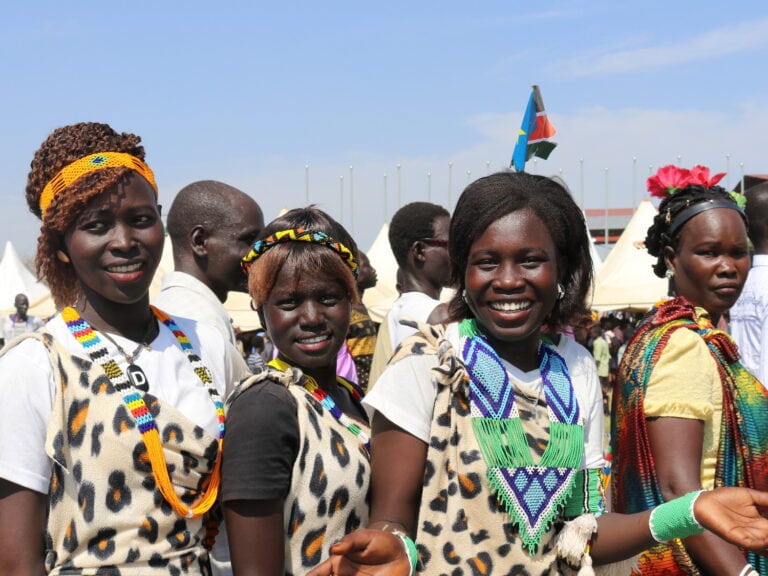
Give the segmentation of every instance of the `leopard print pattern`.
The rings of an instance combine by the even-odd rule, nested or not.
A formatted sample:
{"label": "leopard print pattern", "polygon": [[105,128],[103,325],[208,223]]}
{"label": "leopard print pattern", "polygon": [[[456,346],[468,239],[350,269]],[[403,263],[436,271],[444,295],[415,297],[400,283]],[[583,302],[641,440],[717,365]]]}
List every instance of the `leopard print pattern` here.
{"label": "leopard print pattern", "polygon": [[[47,332],[26,335],[41,341],[49,351],[57,390],[47,431],[46,452],[54,462],[48,496],[48,519],[45,538],[46,570],[50,575],[116,576],[209,575],[208,555],[202,544],[205,535],[204,518],[187,519],[179,517],[165,501],[156,485],[143,440],[123,400],[98,364],[73,356]],[[202,428],[193,424],[173,407],[146,393],[144,399],[156,422],[176,493],[189,506],[207,485],[218,451],[216,439]]]}
{"label": "leopard print pattern", "polygon": [[[283,384],[296,400],[299,426],[299,452],[292,470],[291,486],[284,504],[285,550],[285,576],[302,575],[328,557],[330,546],[345,535],[368,523],[370,460],[368,454],[355,435],[342,425],[313,397],[301,385],[303,375],[300,369],[294,367],[284,372],[271,367],[266,367],[241,383],[227,401],[227,406],[247,389],[267,379]],[[367,424],[356,422],[365,432],[370,433]]]}
{"label": "leopard print pattern", "polygon": [[[406,340],[395,353],[391,363],[401,361],[412,355],[435,355],[435,365],[430,376],[438,389],[433,413],[416,540],[420,558],[418,573],[431,576],[550,576],[576,574],[555,552],[556,538],[564,523],[556,521],[548,533],[544,534],[536,554],[532,555],[525,551],[508,515],[500,506],[487,482],[487,468],[472,430],[468,392],[468,376],[460,357],[445,334],[447,327],[418,324],[420,332]],[[534,458],[540,456],[548,440],[548,427],[538,427],[536,413],[541,400],[518,395],[520,414]]]}

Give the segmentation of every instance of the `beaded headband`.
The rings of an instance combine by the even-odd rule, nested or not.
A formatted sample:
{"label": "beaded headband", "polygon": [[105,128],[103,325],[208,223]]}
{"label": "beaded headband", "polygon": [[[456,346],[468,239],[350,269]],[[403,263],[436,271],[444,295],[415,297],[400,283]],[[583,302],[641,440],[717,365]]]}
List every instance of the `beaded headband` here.
{"label": "beaded headband", "polygon": [[63,168],[47,183],[40,196],[39,205],[44,219],[45,213],[55,196],[70,186],[79,179],[88,174],[105,168],[126,167],[142,175],[152,187],[157,197],[158,190],[152,170],[140,159],[127,153],[117,152],[99,152],[81,158],[69,164]]}
{"label": "beaded headband", "polygon": [[265,239],[256,241],[249,252],[241,261],[242,268],[247,273],[250,266],[254,261],[270,249],[280,243],[293,242],[306,242],[318,244],[334,250],[349,267],[356,278],[358,274],[358,265],[351,250],[339,242],[334,241],[331,237],[321,231],[313,231],[302,228],[277,231]]}

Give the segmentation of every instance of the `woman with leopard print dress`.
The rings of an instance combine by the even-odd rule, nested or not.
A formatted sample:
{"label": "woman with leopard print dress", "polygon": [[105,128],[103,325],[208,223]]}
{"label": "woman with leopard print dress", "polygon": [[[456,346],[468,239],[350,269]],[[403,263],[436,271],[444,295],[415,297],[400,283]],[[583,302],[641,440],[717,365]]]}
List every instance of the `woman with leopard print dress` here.
{"label": "woman with leopard print dress", "polygon": [[768,542],[768,522],[757,511],[768,495],[740,488],[698,493],[662,505],[654,511],[628,516],[605,513],[600,472],[603,466],[603,415],[600,385],[589,352],[557,331],[587,312],[585,304],[592,278],[589,240],[581,211],[561,184],[547,177],[507,172],[484,177],[465,189],[452,217],[449,245],[457,294],[450,305],[454,322],[444,326],[421,326],[421,333],[402,346],[364,403],[373,415],[371,523],[331,548],[331,557],[309,576],[404,575],[416,572],[432,576],[593,574],[592,563],[610,566],[611,574],[630,574],[631,564],[620,562],[658,541],[700,533],[702,525],[744,546],[763,548]]}
{"label": "woman with leopard print dress", "polygon": [[369,447],[367,419],[361,405],[362,389],[337,375],[337,352],[346,340],[352,305],[359,303],[355,279],[357,267],[355,245],[344,228],[320,210],[311,208],[291,210],[268,225],[243,263],[249,268],[249,292],[263,325],[279,352],[267,367],[239,385],[227,404],[228,431],[225,447],[222,492],[233,570],[237,576],[265,576],[302,575],[325,558],[332,543],[368,522]]}
{"label": "woman with leopard print dress", "polygon": [[3,350],[0,367],[0,574],[146,576],[176,574],[201,575],[209,573],[205,517],[217,498],[224,426],[222,400],[229,384],[244,376],[246,368],[233,347],[227,348],[214,329],[169,316],[149,306],[148,290],[162,253],[164,237],[153,173],[144,161],[144,150],[137,135],[116,132],[106,124],[82,123],[55,129],[33,157],[26,196],[30,208],[42,221],[37,257],[38,271],[47,282],[60,311],[40,331],[14,340]]}

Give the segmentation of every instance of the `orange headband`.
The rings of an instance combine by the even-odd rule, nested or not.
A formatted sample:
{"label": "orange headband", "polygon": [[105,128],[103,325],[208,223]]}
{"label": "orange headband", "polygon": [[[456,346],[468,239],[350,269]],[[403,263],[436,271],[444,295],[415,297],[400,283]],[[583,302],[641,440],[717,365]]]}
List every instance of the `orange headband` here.
{"label": "orange headband", "polygon": [[152,187],[156,196],[158,191],[152,170],[140,159],[127,153],[117,152],[100,152],[83,157],[69,164],[60,170],[46,185],[40,197],[39,204],[43,218],[45,217],[45,213],[55,196],[70,186],[80,178],[88,174],[105,168],[120,167],[126,167],[142,175]]}

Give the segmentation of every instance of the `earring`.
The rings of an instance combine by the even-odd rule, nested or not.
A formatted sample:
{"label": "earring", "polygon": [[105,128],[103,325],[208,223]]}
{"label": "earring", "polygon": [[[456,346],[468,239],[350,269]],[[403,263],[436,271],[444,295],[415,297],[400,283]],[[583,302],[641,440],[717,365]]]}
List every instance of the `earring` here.
{"label": "earring", "polygon": [[558,283],[557,288],[557,299],[560,300],[562,299],[565,293],[564,286],[560,283]]}
{"label": "earring", "polygon": [[67,254],[63,251],[61,250],[57,250],[56,252],[56,256],[59,261],[66,264],[70,263],[71,261]]}
{"label": "earring", "polygon": [[674,270],[670,269],[672,268],[667,268],[665,272],[665,275],[666,279],[672,279],[674,276]]}

